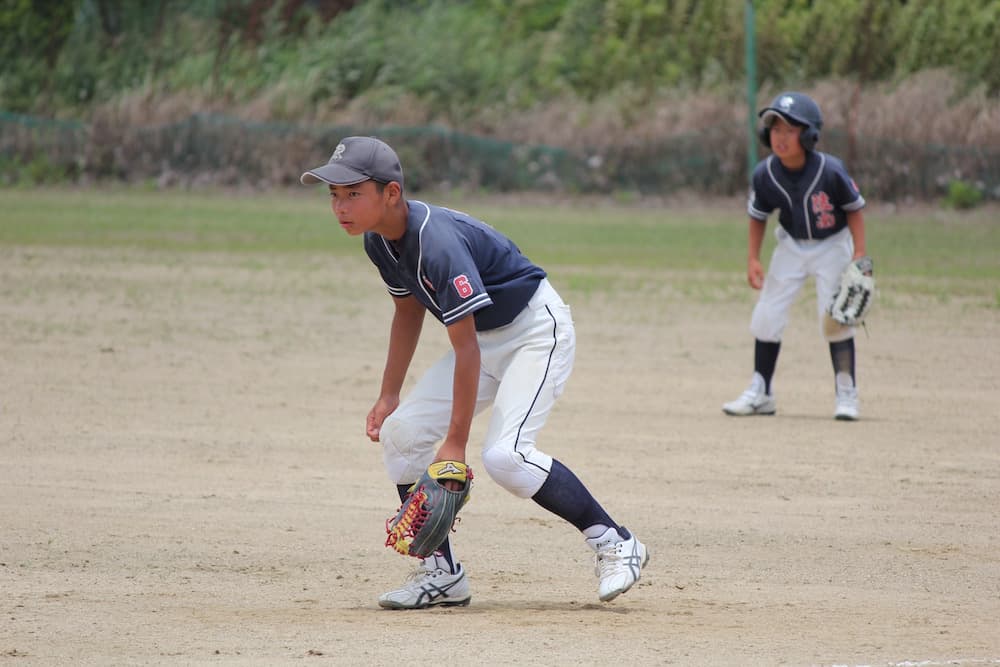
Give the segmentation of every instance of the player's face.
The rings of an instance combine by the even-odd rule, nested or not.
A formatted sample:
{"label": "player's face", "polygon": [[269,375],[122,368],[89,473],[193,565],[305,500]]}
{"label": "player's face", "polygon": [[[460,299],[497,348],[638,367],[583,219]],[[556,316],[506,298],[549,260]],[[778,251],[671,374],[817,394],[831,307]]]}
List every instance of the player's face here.
{"label": "player's face", "polygon": [[371,231],[380,232],[386,219],[392,193],[389,186],[380,189],[374,181],[369,180],[358,184],[347,186],[330,185],[331,207],[341,226],[349,235],[356,236]]}
{"label": "player's face", "polygon": [[771,149],[784,164],[793,166],[802,162],[806,153],[800,144],[800,136],[803,128],[789,123],[779,117],[774,119],[770,129],[770,137]]}

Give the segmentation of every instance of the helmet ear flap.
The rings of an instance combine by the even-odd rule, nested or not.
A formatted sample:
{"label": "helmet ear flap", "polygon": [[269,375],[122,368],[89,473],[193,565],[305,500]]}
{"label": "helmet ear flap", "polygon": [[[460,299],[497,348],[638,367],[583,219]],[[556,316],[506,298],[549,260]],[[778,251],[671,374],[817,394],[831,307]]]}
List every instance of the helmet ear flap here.
{"label": "helmet ear flap", "polygon": [[[816,128],[809,126],[802,129],[800,136],[800,143],[805,151],[813,151],[819,138],[819,132]],[[766,125],[758,128],[758,138],[765,147],[771,149],[770,132],[770,128]]]}
{"label": "helmet ear flap", "polygon": [[812,126],[810,126],[803,129],[800,136],[800,142],[804,150],[809,151],[813,150],[819,138],[819,130]]}
{"label": "helmet ear flap", "polygon": [[758,128],[758,137],[760,141],[765,147],[769,149],[771,148],[770,133],[770,129],[767,125],[763,125]]}

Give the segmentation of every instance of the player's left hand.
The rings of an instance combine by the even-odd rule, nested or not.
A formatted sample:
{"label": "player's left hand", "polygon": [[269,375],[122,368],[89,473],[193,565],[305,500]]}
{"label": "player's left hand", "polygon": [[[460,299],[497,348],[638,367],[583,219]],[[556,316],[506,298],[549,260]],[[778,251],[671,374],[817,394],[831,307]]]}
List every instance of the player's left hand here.
{"label": "player's left hand", "polygon": [[472,471],[461,461],[440,461],[431,464],[418,481],[410,487],[407,497],[395,515],[386,521],[387,538],[385,544],[401,554],[424,558],[434,552],[444,541],[453,528],[458,512],[468,500],[473,478]]}
{"label": "player's left hand", "polygon": [[851,262],[859,262],[860,260],[859,266],[862,270],[863,275],[873,276],[873,263],[864,250],[860,251],[856,250]]}
{"label": "player's left hand", "polygon": [[842,273],[840,284],[827,311],[831,318],[842,325],[853,326],[864,323],[865,318],[872,305],[875,294],[875,282],[873,276],[873,262],[870,257],[865,256],[849,263]]}
{"label": "player's left hand", "polygon": [[[446,438],[440,447],[435,458],[434,462],[453,461],[465,463],[466,445],[450,438]],[[450,480],[440,482],[451,491],[457,491],[461,489],[461,485]]]}

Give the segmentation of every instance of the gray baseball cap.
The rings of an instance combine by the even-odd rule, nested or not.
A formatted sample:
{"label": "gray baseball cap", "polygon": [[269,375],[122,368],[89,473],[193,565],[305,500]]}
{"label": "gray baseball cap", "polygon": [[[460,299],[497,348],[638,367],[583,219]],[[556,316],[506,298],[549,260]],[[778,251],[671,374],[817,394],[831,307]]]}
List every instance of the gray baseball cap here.
{"label": "gray baseball cap", "polygon": [[321,182],[333,185],[354,185],[370,179],[384,183],[395,181],[403,185],[403,173],[398,157],[393,149],[385,143],[373,137],[352,136],[344,138],[337,146],[327,164],[304,172],[299,180],[304,184],[316,184]]}

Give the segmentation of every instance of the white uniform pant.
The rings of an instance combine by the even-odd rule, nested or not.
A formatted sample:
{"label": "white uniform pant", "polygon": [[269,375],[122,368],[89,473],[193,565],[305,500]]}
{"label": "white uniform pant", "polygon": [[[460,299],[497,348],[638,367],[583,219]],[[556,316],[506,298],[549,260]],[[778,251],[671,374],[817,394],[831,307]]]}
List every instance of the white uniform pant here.
{"label": "white uniform pant", "polygon": [[752,315],[750,329],[755,338],[767,342],[780,342],[789,318],[790,309],[799,291],[810,275],[816,278],[816,301],[820,332],[830,343],[852,338],[856,332],[853,327],[839,326],[834,328],[824,327],[825,315],[839,285],[841,274],[853,257],[853,239],[847,227],[831,237],[814,241],[794,239],[779,225],[774,233],[777,241],[761,293]]}
{"label": "white uniform pant", "polygon": [[[553,458],[535,448],[536,438],[571,373],[575,351],[575,333],[570,310],[547,280],[543,280],[525,309],[509,324],[498,329],[478,333],[481,361],[476,414],[493,405],[492,413],[482,448],[482,462],[487,473],[500,485],[516,496],[526,498],[533,496],[546,481]],[[437,445],[447,433],[451,417],[453,396],[454,352],[449,352],[429,369],[392,414],[383,423],[380,434],[387,473],[394,484],[414,483],[434,459]]]}

